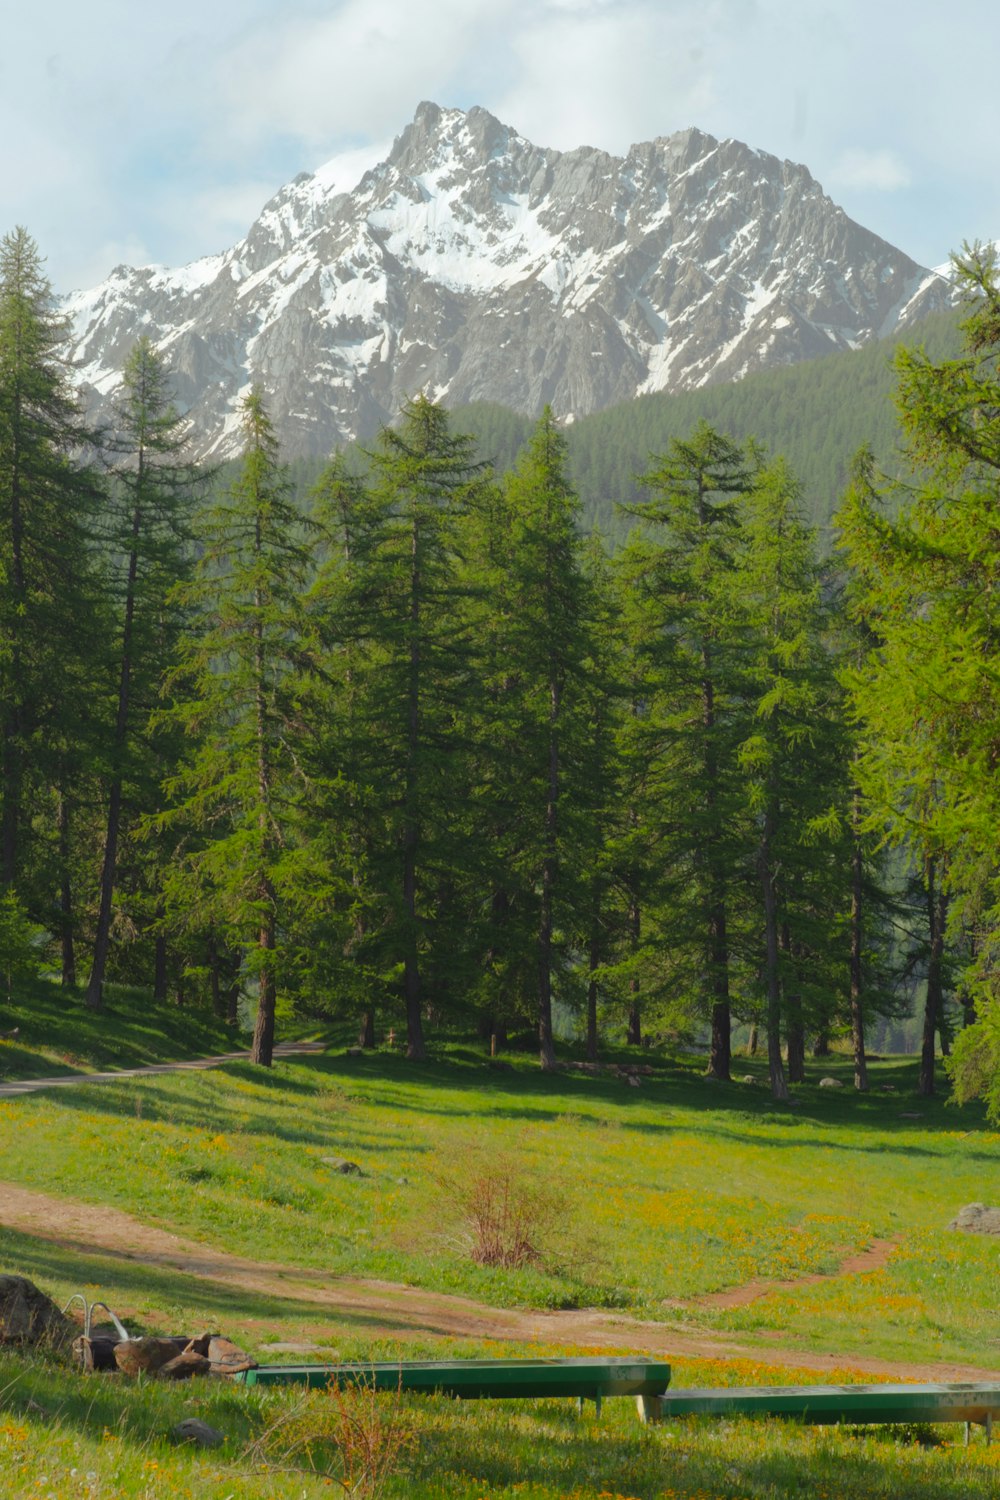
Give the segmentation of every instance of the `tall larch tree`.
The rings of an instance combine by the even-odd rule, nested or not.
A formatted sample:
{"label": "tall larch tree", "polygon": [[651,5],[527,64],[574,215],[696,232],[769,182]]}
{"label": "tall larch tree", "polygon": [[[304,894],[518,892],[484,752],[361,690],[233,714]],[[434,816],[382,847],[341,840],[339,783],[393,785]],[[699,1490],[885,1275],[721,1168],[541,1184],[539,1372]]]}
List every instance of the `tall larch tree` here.
{"label": "tall larch tree", "polygon": [[129,813],[127,789],[150,811],[150,795],[165,769],[157,765],[147,730],[160,679],[171,664],[181,622],[177,590],[192,562],[190,519],[199,474],[185,454],[186,424],[172,404],[169,377],[164,361],[149,339],[141,338],[126,361],[109,448],[115,460],[105,543],[110,559],[118,622],[113,674],[112,719],[107,758],[107,801],[95,937],[86,1000],[91,1009],[100,1009],[110,941],[118,857],[123,820]]}
{"label": "tall larch tree", "polygon": [[312,561],[308,526],[292,504],[289,480],[259,386],[242,403],[243,454],[239,473],[226,497],[212,508],[197,529],[202,550],[194,578],[176,592],[178,602],[196,614],[168,687],[175,699],[167,718],[189,735],[189,759],[166,785],[173,805],[155,822],[185,833],[166,886],[166,915],[181,927],[192,924],[199,933],[211,921],[221,942],[242,950],[244,972],[257,983],[257,1010],[252,1046],[252,1060],[268,1067],[272,1061],[277,993],[289,939],[281,920],[294,867],[293,828],[303,793],[296,745],[302,732],[297,691],[301,662],[303,597]]}
{"label": "tall larch tree", "polygon": [[91,653],[102,620],[90,532],[102,492],[93,467],[76,456],[93,439],[81,422],[60,351],[67,335],[64,320],[58,315],[36,243],[20,227],[0,240],[0,658],[5,662],[0,684],[0,888],[29,882],[31,860],[29,807],[49,798],[69,765],[64,749],[72,734],[67,720],[79,700],[64,687],[93,681]]}
{"label": "tall larch tree", "polygon": [[684,441],[674,439],[641,480],[650,498],[627,509],[644,524],[651,550],[640,562],[647,604],[645,653],[655,663],[672,728],[662,747],[675,773],[668,795],[671,836],[670,865],[686,873],[666,941],[691,953],[696,985],[711,1022],[710,1076],[728,1080],[731,1066],[731,925],[742,850],[735,751],[740,735],[732,583],[741,545],[739,503],[752,481],[747,456],[739,446],[703,423]]}
{"label": "tall larch tree", "polygon": [[424,1018],[427,967],[445,973],[441,949],[450,914],[443,890],[446,876],[467,853],[460,835],[465,752],[455,726],[467,713],[467,694],[477,689],[461,561],[463,524],[486,482],[470,438],[452,432],[444,409],[422,396],[404,406],[398,425],[383,430],[368,458],[364,524],[353,531],[351,561],[337,607],[340,621],[334,632],[349,649],[352,705],[350,779],[364,796],[368,814],[365,859],[371,915],[361,950],[402,993],[409,1059],[425,1057]]}

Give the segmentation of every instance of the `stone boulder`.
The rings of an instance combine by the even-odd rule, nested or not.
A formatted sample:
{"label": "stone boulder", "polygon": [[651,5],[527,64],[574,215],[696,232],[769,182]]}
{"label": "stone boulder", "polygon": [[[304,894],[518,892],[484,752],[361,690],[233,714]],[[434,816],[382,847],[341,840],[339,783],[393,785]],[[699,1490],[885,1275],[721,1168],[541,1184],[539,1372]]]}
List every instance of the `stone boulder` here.
{"label": "stone boulder", "polygon": [[326,1156],[320,1158],[321,1163],[340,1175],[363,1177],[368,1175],[357,1163],[337,1156]]}
{"label": "stone boulder", "polygon": [[188,1417],[176,1424],[172,1430],[172,1435],[177,1441],[191,1443],[199,1447],[210,1448],[221,1446],[225,1440],[223,1434],[197,1418]]}
{"label": "stone boulder", "polygon": [[257,1368],[257,1361],[229,1339],[219,1336],[213,1336],[206,1351],[211,1368],[211,1373],[219,1375],[232,1375]]}
{"label": "stone boulder", "polygon": [[155,1374],[169,1362],[177,1358],[180,1352],[177,1340],[153,1336],[123,1341],[115,1345],[114,1356],[118,1368],[128,1376],[137,1376],[142,1373]]}
{"label": "stone boulder", "polygon": [[1000,1208],[991,1208],[981,1203],[973,1203],[962,1208],[954,1219],[949,1224],[947,1228],[975,1234],[1000,1235]]}
{"label": "stone boulder", "polygon": [[27,1345],[49,1344],[58,1347],[69,1345],[76,1330],[71,1322],[50,1299],[33,1282],[22,1276],[7,1274],[0,1276],[0,1344],[11,1343]]}
{"label": "stone boulder", "polygon": [[206,1357],[190,1347],[160,1366],[155,1372],[158,1379],[175,1380],[187,1379],[197,1375],[208,1375],[211,1370],[211,1361]]}
{"label": "stone boulder", "polygon": [[825,1076],[819,1080],[819,1087],[827,1089],[841,1089],[845,1086],[842,1081],[833,1077]]}

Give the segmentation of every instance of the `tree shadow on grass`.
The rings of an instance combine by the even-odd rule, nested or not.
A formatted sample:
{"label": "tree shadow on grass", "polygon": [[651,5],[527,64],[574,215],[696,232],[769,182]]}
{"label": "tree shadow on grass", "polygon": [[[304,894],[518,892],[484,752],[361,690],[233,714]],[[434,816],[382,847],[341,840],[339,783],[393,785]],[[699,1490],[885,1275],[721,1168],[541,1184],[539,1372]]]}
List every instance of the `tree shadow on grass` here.
{"label": "tree shadow on grass", "polygon": [[[98,1251],[56,1238],[42,1238],[3,1228],[0,1232],[0,1254],[5,1273],[25,1275],[61,1305],[75,1291],[84,1291],[88,1301],[104,1300],[122,1317],[133,1336],[146,1331],[196,1334],[211,1326],[240,1342],[250,1324],[264,1325],[267,1332],[273,1332],[275,1324],[334,1324],[337,1339],[379,1331],[383,1338],[390,1332],[402,1337],[428,1334],[426,1326],[403,1309],[371,1312],[307,1297],[293,1298],[235,1286],[166,1266],[150,1265],[124,1252]],[[142,1307],[188,1326],[166,1328],[160,1317],[147,1326],[136,1310]]]}

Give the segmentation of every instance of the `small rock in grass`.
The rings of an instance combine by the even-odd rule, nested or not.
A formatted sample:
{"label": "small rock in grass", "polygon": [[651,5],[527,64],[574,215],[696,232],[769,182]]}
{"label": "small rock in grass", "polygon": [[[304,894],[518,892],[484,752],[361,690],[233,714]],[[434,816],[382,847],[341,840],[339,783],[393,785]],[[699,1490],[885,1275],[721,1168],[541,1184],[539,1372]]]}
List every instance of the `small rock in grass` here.
{"label": "small rock in grass", "polygon": [[923,1118],[923,1114],[920,1112],[900,1112],[898,1117],[902,1120],[907,1120],[911,1121],[915,1120],[919,1120]]}
{"label": "small rock in grass", "polygon": [[744,1075],[740,1081],[745,1084],[754,1085],[758,1080],[752,1075]]}
{"label": "small rock in grass", "polygon": [[223,1434],[197,1418],[189,1417],[176,1424],[172,1430],[172,1435],[179,1441],[194,1443],[196,1446],[209,1448],[221,1446],[225,1440]]}
{"label": "small rock in grass", "polygon": [[349,1160],[334,1156],[320,1158],[322,1163],[342,1175],[347,1175],[363,1177],[367,1175],[358,1164]]}
{"label": "small rock in grass", "polygon": [[947,1227],[951,1230],[959,1230],[969,1233],[995,1235],[1000,1235],[1000,1209],[989,1207],[981,1203],[973,1203],[962,1208],[956,1217]]}
{"label": "small rock in grass", "polygon": [[842,1081],[833,1077],[827,1076],[819,1079],[819,1087],[829,1089],[841,1089],[845,1086]]}

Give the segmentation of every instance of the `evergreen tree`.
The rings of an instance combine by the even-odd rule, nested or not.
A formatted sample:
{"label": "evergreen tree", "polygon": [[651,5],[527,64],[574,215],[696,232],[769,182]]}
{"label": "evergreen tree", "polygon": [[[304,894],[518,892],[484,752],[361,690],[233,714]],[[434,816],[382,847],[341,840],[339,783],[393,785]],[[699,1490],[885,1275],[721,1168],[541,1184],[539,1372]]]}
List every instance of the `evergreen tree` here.
{"label": "evergreen tree", "polygon": [[190,564],[190,512],[197,473],[184,457],[186,425],[171,403],[168,371],[150,340],[144,337],[134,347],[125,365],[121,393],[116,407],[117,429],[112,440],[115,463],[107,546],[113,560],[114,589],[118,596],[118,647],[113,667],[115,687],[107,773],[107,805],[96,929],[86,1004],[100,1009],[109,947],[118,853],[127,784],[145,783],[147,797],[164,769],[155,765],[155,753],[145,733],[158,684],[171,661],[180,623],[176,590]]}
{"label": "evergreen tree", "polygon": [[810,988],[824,969],[830,978],[830,948],[843,886],[843,758],[838,730],[842,717],[841,695],[833,661],[824,644],[824,611],[813,539],[800,514],[800,486],[781,458],[760,469],[743,509],[746,546],[735,582],[744,629],[744,692],[753,716],[752,729],[738,751],[757,834],[756,860],[763,916],[759,969],[763,977],[770,1080],[775,1098],[789,1096],[780,1046],[783,1019],[787,1040],[791,1081],[803,1078],[805,1026]]}
{"label": "evergreen tree", "polygon": [[[385,992],[401,991],[406,1017],[408,1058],[425,1056],[423,1018],[429,971],[435,974],[438,1000],[449,970],[444,951],[454,930],[449,878],[468,856],[461,835],[465,750],[456,731],[476,682],[460,555],[465,515],[477,504],[485,481],[469,438],[451,433],[445,410],[422,397],[406,405],[396,428],[384,429],[371,453],[365,490],[340,491],[349,509],[341,523],[339,581],[332,579],[320,611],[327,650],[340,653],[326,668],[333,683],[339,678],[344,709],[340,729],[345,777],[352,800],[352,861],[362,873],[356,953],[381,976]],[[338,753],[335,739],[325,753],[332,774]]]}
{"label": "evergreen tree", "polygon": [[863,723],[862,779],[873,813],[892,839],[907,844],[926,877],[928,976],[920,1088],[933,1092],[934,1038],[942,1010],[946,971],[945,930],[949,903],[953,926],[966,925],[976,956],[969,982],[982,1015],[960,1039],[952,1066],[959,1096],[989,1090],[990,1072],[1000,1068],[1000,1053],[992,1054],[989,1014],[997,1002],[992,975],[1000,906],[996,833],[1000,805],[996,781],[997,653],[1000,625],[996,609],[997,517],[1000,506],[1000,377],[1000,298],[993,254],[973,250],[955,262],[968,305],[963,356],[935,363],[922,351],[901,350],[897,355],[898,409],[911,454],[924,475],[895,522],[888,519],[882,501],[899,499],[891,486],[878,486],[870,458],[863,456],[838,517],[845,548],[858,576],[857,610],[876,634],[878,646],[853,679],[854,698]]}
{"label": "evergreen tree", "polygon": [[0,887],[23,885],[30,879],[30,805],[43,803],[58,779],[57,765],[69,734],[68,715],[78,707],[73,689],[85,678],[93,691],[91,627],[101,628],[90,538],[100,488],[92,468],[74,456],[91,436],[83,429],[59,353],[67,329],[56,311],[36,244],[20,227],[0,240],[0,658],[5,666],[0,681]]}
{"label": "evergreen tree", "polygon": [[301,663],[302,597],[312,559],[302,519],[289,500],[289,485],[260,389],[255,386],[241,406],[244,446],[241,470],[226,499],[212,509],[199,528],[202,551],[194,578],[176,592],[179,603],[197,612],[169,686],[177,700],[165,717],[190,737],[190,758],[167,783],[174,805],[155,822],[186,834],[166,883],[166,909],[179,928],[200,933],[210,921],[221,943],[242,950],[245,971],[257,981],[258,1003],[252,1050],[254,1062],[271,1065],[278,983],[287,966],[290,939],[280,921],[296,871],[291,832],[302,795],[297,747],[302,731],[295,687]]}
{"label": "evergreen tree", "polygon": [[584,883],[580,877],[594,786],[587,780],[587,752],[593,749],[595,724],[588,721],[588,679],[597,656],[591,622],[592,607],[577,524],[580,506],[566,474],[566,441],[547,408],[497,501],[493,525],[494,571],[486,592],[489,638],[480,741],[490,747],[485,813],[493,856],[490,963],[506,989],[534,1011],[543,1070],[556,1066],[552,1022],[554,989],[566,968],[572,939],[579,931]]}
{"label": "evergreen tree", "polygon": [[668,864],[677,877],[677,903],[665,938],[674,950],[689,955],[692,983],[712,1020],[710,1075],[725,1080],[731,1075],[731,929],[743,848],[735,748],[742,736],[739,710],[737,640],[733,625],[733,577],[741,545],[738,501],[752,481],[744,450],[702,423],[686,441],[673,440],[668,450],[641,479],[651,498],[628,509],[643,522],[650,539],[629,565],[647,603],[645,652],[660,683],[666,724],[661,739],[664,769],[669,763],[670,781],[658,776],[670,823]]}

